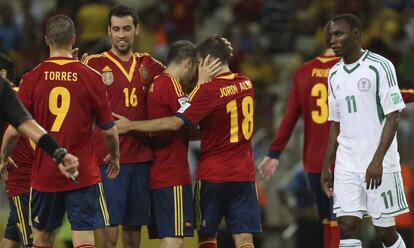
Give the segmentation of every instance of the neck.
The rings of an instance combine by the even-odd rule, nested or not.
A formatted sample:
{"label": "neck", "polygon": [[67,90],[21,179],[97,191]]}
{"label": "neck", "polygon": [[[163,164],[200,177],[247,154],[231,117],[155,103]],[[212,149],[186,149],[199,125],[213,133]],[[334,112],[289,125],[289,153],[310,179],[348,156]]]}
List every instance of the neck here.
{"label": "neck", "polygon": [[225,64],[221,66],[220,71],[215,75],[219,75],[227,72],[230,72],[229,65],[227,64]]}
{"label": "neck", "polygon": [[173,64],[170,64],[169,66],[168,64],[164,71],[166,73],[176,78],[181,82],[182,80],[181,74],[182,70],[182,68],[180,68],[180,67]]}
{"label": "neck", "polygon": [[72,58],[73,57],[72,54],[72,50],[71,48],[67,49],[51,48],[50,49],[50,57],[68,57]]}
{"label": "neck", "polygon": [[351,64],[359,60],[365,51],[360,48],[362,47],[358,47],[358,49],[357,49],[353,52],[347,56],[345,57],[343,57],[343,59],[346,65],[347,64]]}
{"label": "neck", "polygon": [[130,50],[126,53],[125,54],[121,53],[116,49],[113,46],[111,49],[111,52],[115,54],[120,60],[125,61],[129,61],[132,55],[132,51]]}
{"label": "neck", "polygon": [[325,50],[323,54],[323,56],[334,56],[335,54],[333,50],[334,49],[329,48]]}

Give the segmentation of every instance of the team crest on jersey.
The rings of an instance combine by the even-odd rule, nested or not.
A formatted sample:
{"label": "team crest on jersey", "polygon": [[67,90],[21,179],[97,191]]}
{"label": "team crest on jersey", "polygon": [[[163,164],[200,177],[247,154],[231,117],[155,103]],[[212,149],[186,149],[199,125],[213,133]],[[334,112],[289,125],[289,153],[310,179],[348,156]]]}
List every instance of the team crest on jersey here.
{"label": "team crest on jersey", "polygon": [[102,79],[105,85],[109,85],[108,86],[112,84],[114,80],[114,78],[111,68],[110,69],[107,65],[102,71]]}
{"label": "team crest on jersey", "polygon": [[369,90],[371,86],[371,82],[367,78],[363,78],[359,80],[357,84],[358,90],[364,92]]}
{"label": "team crest on jersey", "polygon": [[140,67],[139,70],[140,76],[143,83],[145,84],[149,83],[149,70],[145,67]]}

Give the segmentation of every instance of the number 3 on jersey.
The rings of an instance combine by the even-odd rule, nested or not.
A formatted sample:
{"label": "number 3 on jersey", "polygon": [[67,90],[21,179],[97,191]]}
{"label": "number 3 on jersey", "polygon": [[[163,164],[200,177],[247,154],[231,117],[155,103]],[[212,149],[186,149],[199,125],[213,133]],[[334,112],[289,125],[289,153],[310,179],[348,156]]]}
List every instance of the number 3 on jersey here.
{"label": "number 3 on jersey", "polygon": [[[253,99],[250,95],[243,98],[241,106],[242,106],[243,121],[242,122],[242,132],[245,139],[248,140],[250,139],[253,133],[253,128],[254,124],[253,119],[253,115],[254,111],[253,106]],[[239,142],[239,137],[238,133],[239,133],[238,110],[236,100],[230,100],[226,105],[226,109],[227,113],[230,113],[230,143],[235,143]]]}
{"label": "number 3 on jersey", "polygon": [[316,104],[319,108],[319,110],[315,110],[311,111],[311,116],[313,121],[318,124],[322,124],[326,122],[328,118],[328,112],[327,97],[328,99],[327,89],[326,85],[322,83],[317,83],[312,87],[311,92],[311,96],[316,97],[317,97],[316,102]]}
{"label": "number 3 on jersey", "polygon": [[49,100],[48,102],[49,110],[52,114],[56,116],[51,129],[51,132],[59,132],[60,129],[67,114],[69,110],[71,98],[69,90],[64,87],[59,86],[54,88],[53,88],[49,94]]}

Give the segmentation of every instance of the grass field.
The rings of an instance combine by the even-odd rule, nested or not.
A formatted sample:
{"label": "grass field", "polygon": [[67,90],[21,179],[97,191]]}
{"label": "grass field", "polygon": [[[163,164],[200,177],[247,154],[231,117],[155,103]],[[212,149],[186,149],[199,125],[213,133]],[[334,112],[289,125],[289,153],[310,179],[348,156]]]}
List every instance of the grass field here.
{"label": "grass field", "polygon": [[[59,231],[57,235],[56,241],[55,248],[66,248],[64,245],[63,241],[71,238],[70,226],[66,221]],[[145,226],[142,231],[141,236],[142,241],[141,244],[141,248],[158,248],[160,243],[159,240],[149,240],[148,237],[147,229]],[[4,233],[4,229],[7,221],[7,217],[8,211],[9,210],[5,209],[4,210],[0,212],[0,232],[2,236]],[[185,248],[197,248],[197,238],[185,238]],[[119,240],[117,248],[122,248],[121,240]],[[99,248],[99,245],[96,246]]]}

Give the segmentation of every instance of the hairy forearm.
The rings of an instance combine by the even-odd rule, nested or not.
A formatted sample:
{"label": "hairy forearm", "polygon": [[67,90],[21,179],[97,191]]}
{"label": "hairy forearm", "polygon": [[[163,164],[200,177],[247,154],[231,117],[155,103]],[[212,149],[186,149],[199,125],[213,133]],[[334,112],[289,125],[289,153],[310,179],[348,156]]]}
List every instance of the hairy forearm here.
{"label": "hairy forearm", "polygon": [[373,160],[375,160],[382,161],[392,142],[394,138],[398,128],[400,116],[400,112],[398,110],[387,115],[385,121],[384,127],[382,131],[380,142],[376,151],[374,155]]}
{"label": "hairy forearm", "polygon": [[6,130],[3,137],[1,149],[1,155],[2,160],[9,157],[14,149],[20,137],[19,133],[11,126],[9,126]]}
{"label": "hairy forearm", "polygon": [[340,129],[339,128],[339,123],[337,122],[332,122],[330,126],[329,135],[328,145],[324,160],[323,167],[326,168],[330,166],[335,155],[338,145],[337,138],[339,134]]}
{"label": "hairy forearm", "polygon": [[130,131],[147,132],[154,132],[171,131],[175,131],[182,127],[184,123],[180,118],[173,116],[169,117],[165,117],[157,119],[141,121],[132,121],[128,123],[128,130]]}
{"label": "hairy forearm", "polygon": [[32,119],[28,120],[27,120],[17,127],[17,130],[21,133],[28,137],[28,138],[32,140],[36,143],[38,143],[39,139],[45,134],[47,133],[43,128]]}
{"label": "hairy forearm", "polygon": [[119,142],[118,135],[117,131],[115,127],[113,127],[111,128],[103,131],[104,140],[112,158],[117,158],[120,156],[119,151]]}

